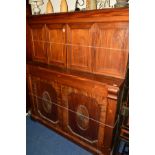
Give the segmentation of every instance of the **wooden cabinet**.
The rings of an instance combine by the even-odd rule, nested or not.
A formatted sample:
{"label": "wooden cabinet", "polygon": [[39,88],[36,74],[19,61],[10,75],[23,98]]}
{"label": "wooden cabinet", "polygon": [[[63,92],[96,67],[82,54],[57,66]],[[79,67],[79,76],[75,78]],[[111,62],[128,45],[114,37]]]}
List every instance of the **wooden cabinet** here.
{"label": "wooden cabinet", "polygon": [[116,142],[116,138],[119,131],[119,115],[121,107],[125,76],[128,63],[128,9],[105,9],[107,10],[102,10],[68,13],[61,13],[46,15],[30,16],[28,24],[29,24],[31,33],[30,38],[31,42],[30,46],[32,55],[32,61],[27,61],[27,74],[29,93],[31,96],[32,117],[37,120],[46,125],[57,132],[96,154],[103,155],[110,155]]}

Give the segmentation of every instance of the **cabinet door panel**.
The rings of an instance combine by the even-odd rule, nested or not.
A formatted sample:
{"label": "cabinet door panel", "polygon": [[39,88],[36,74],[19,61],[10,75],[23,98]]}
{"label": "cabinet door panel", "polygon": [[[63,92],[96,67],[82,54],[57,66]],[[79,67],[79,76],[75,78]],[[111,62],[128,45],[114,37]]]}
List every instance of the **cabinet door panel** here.
{"label": "cabinet door panel", "polygon": [[53,124],[57,124],[59,122],[58,115],[59,108],[58,107],[58,88],[57,84],[48,82],[45,80],[41,80],[40,78],[32,77],[32,86],[33,92],[31,94],[34,99],[34,104],[36,112],[37,115],[41,118],[47,121],[52,123]]}
{"label": "cabinet door panel", "polygon": [[128,24],[126,23],[99,23],[101,24],[96,24],[96,34],[97,36],[95,40],[94,45],[97,47],[94,49],[95,53],[95,61],[94,72],[98,74],[103,74],[118,77],[124,78],[125,77],[126,69],[128,58]]}
{"label": "cabinet door panel", "polygon": [[66,66],[66,45],[65,47],[66,39],[66,28],[64,24],[47,24],[46,28],[47,30],[47,42],[48,40],[47,46],[48,58],[49,64],[52,64],[62,66]]}
{"label": "cabinet door panel", "polygon": [[[72,93],[67,97],[69,97],[68,104],[69,107],[68,108],[72,111],[69,111],[69,125],[72,130],[76,133],[83,137],[92,141],[94,141],[98,139],[98,130],[99,124],[95,122],[99,120],[99,108],[96,101],[93,99],[89,97],[81,95],[81,94]],[[77,113],[74,113],[75,111]],[[72,112],[73,110],[74,112]]]}
{"label": "cabinet door panel", "polygon": [[75,69],[84,71],[91,72],[91,62],[92,52],[92,48],[90,47],[92,43],[92,24],[80,24],[76,23],[78,24],[69,24],[68,37],[68,54],[68,67],[72,69]]}
{"label": "cabinet door panel", "polygon": [[38,110],[41,116],[42,115],[44,117],[49,118],[51,121],[56,122],[58,121],[58,117],[57,100],[57,93],[54,87],[50,84],[46,83],[42,81],[40,81],[40,82],[37,89],[38,89],[38,96],[41,97],[37,100],[39,101],[38,104]]}
{"label": "cabinet door panel", "polygon": [[43,62],[47,62],[47,55],[45,46],[45,42],[46,38],[44,37],[46,37],[45,33],[45,29],[43,24],[39,24],[37,25],[30,25],[31,29],[31,49],[33,57],[33,60]]}
{"label": "cabinet door panel", "polygon": [[107,106],[106,97],[101,96],[89,93],[86,91],[81,90],[74,88],[66,86],[62,86],[62,95],[63,93],[62,100],[65,108],[63,111],[63,119],[64,127],[70,134],[75,136],[96,147],[100,147],[103,143],[104,135],[104,126],[106,118],[106,108]]}

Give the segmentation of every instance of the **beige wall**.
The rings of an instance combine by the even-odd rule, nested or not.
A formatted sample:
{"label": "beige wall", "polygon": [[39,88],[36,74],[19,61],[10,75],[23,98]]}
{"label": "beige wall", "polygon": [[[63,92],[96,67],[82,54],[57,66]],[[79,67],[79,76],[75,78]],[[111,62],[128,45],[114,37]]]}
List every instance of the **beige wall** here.
{"label": "beige wall", "polygon": [[[54,12],[60,12],[60,4],[61,0],[51,0],[54,10]],[[76,0],[67,0],[68,7],[68,11],[74,11],[75,9],[75,4]],[[43,0],[44,4],[40,7],[41,9],[41,14],[44,14],[45,13],[46,5],[48,1],[49,0]],[[116,0],[110,0],[111,7],[112,6],[116,3]],[[87,6],[85,5],[82,7],[80,8],[84,8]],[[33,10],[32,13],[33,15]],[[80,0],[79,1],[80,3]]]}

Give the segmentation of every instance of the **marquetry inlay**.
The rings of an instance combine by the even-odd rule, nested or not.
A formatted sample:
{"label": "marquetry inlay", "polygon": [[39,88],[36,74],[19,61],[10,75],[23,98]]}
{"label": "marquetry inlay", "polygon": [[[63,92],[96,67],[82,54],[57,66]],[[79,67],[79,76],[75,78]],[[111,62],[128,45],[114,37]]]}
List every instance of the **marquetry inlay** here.
{"label": "marquetry inlay", "polygon": [[87,109],[84,105],[79,105],[77,109],[77,113],[76,118],[78,127],[83,130],[87,130],[87,129],[89,125],[89,113]]}
{"label": "marquetry inlay", "polygon": [[44,108],[45,112],[50,113],[51,111],[52,105],[51,98],[48,92],[46,91],[44,91],[42,95],[43,106],[43,110]]}

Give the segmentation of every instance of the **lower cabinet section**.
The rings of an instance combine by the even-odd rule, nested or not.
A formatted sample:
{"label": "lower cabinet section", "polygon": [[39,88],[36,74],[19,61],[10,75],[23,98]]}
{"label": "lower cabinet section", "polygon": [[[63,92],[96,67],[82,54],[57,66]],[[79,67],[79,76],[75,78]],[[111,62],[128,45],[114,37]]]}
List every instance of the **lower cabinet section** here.
{"label": "lower cabinet section", "polygon": [[[115,126],[114,127],[116,121],[114,121],[113,125],[108,123],[109,116],[107,116],[109,112],[106,110],[111,110],[110,112],[116,114],[116,108],[112,109],[107,108],[109,107],[108,98],[108,86],[101,84],[95,84],[97,85],[87,82],[83,85],[81,79],[76,79],[70,80],[70,78],[60,76],[57,78],[51,75],[46,78],[45,76],[41,76],[33,75],[29,74],[28,80],[29,86],[29,92],[31,97],[32,105],[32,116],[51,128],[57,131],[63,135],[79,144],[89,150],[96,154],[100,154],[109,155],[112,145],[113,130]],[[104,134],[107,134],[111,140],[107,140],[111,143],[107,144],[106,139],[107,135]]]}

